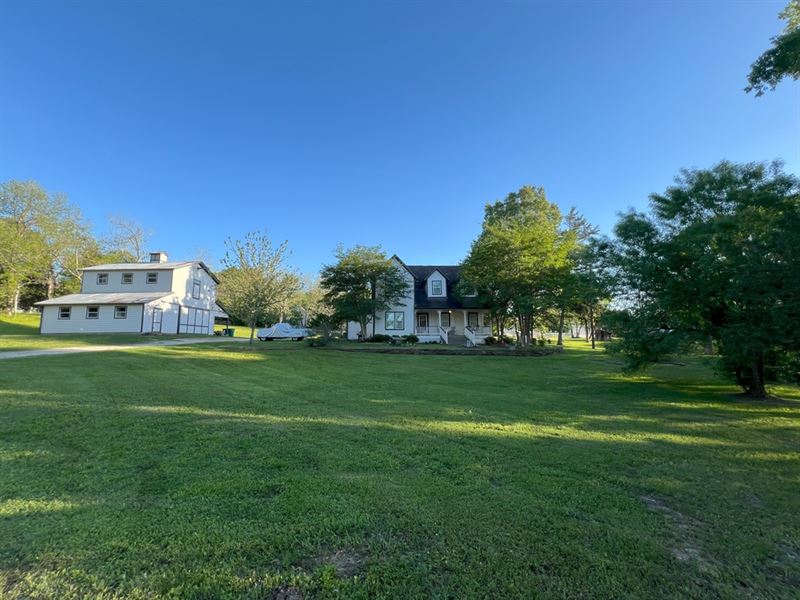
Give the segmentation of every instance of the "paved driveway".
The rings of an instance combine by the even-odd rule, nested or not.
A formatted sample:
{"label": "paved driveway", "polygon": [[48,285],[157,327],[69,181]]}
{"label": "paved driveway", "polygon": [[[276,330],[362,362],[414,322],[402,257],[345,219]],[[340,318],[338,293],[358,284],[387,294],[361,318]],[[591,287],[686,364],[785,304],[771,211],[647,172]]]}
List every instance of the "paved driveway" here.
{"label": "paved driveway", "polygon": [[249,338],[235,338],[215,336],[207,338],[192,338],[128,344],[117,344],[56,348],[0,352],[0,360],[5,359],[81,353],[102,352],[132,349],[144,347],[175,346],[206,343],[235,342],[248,342]]}

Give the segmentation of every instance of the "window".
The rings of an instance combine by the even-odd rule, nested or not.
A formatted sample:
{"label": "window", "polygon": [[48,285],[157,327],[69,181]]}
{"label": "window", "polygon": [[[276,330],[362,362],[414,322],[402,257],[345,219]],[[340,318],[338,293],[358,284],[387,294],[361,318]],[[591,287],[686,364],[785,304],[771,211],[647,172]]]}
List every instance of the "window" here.
{"label": "window", "polygon": [[431,283],[431,295],[435,296],[439,296],[443,295],[443,282],[440,280],[433,280]]}
{"label": "window", "polygon": [[441,326],[447,328],[451,327],[451,316],[449,312],[444,312],[446,313],[441,313]]}
{"label": "window", "polygon": [[133,282],[133,273],[123,273],[121,277],[121,283],[124,284],[132,284]]}
{"label": "window", "polygon": [[114,319],[127,319],[127,306],[114,306]]}
{"label": "window", "polygon": [[490,327],[491,325],[491,318],[490,313],[486,312],[487,313],[483,313],[483,326],[486,327]]}
{"label": "window", "polygon": [[71,307],[59,307],[58,319],[62,320],[66,320],[70,319],[71,315]]}
{"label": "window", "polygon": [[476,312],[468,312],[467,315],[468,327],[473,328],[477,328],[478,326],[478,313]]}
{"label": "window", "polygon": [[108,273],[99,273],[98,272],[96,281],[97,285],[106,285],[108,282]]}
{"label": "window", "polygon": [[156,272],[149,272],[147,273],[146,282],[148,284],[157,284],[158,280],[158,273]]}
{"label": "window", "polygon": [[195,279],[193,282],[192,294],[192,298],[197,299],[201,298],[200,297],[201,289],[201,284],[200,280]]}
{"label": "window", "polygon": [[86,306],[86,319],[99,319],[99,306]]}
{"label": "window", "polygon": [[385,316],[385,330],[404,330],[404,312],[400,311],[386,311]]}

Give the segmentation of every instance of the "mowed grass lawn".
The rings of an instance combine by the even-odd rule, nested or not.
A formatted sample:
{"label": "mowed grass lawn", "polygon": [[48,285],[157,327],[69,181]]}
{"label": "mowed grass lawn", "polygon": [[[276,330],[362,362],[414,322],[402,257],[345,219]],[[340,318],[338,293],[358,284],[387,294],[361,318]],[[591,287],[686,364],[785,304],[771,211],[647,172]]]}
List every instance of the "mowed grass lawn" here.
{"label": "mowed grass lawn", "polygon": [[339,352],[296,345],[291,350],[267,345],[146,348],[95,355],[58,356],[0,361],[0,593],[5,598],[57,597],[194,598],[422,597],[461,598],[601,597],[796,598],[800,592],[800,396],[796,388],[779,389],[784,400],[759,403],[740,399],[697,358],[682,366],[660,366],[644,376],[623,378],[614,359],[576,344],[562,355],[546,357],[412,356]]}
{"label": "mowed grass lawn", "polygon": [[93,345],[143,343],[188,336],[165,335],[153,336],[144,336],[138,333],[128,334],[120,333],[98,334],[59,334],[43,335],[39,333],[39,327],[40,315],[22,313],[15,316],[5,315],[0,315],[0,352],[88,346]]}

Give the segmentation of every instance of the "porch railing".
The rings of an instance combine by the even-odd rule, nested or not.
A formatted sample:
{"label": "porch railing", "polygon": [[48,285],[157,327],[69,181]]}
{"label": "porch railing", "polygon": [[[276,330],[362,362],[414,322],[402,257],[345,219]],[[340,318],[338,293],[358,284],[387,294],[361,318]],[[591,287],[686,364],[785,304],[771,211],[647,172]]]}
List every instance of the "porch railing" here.
{"label": "porch railing", "polygon": [[449,328],[446,328],[442,326],[439,326],[439,329],[440,335],[444,344],[446,345],[450,342],[448,340],[449,334]]}

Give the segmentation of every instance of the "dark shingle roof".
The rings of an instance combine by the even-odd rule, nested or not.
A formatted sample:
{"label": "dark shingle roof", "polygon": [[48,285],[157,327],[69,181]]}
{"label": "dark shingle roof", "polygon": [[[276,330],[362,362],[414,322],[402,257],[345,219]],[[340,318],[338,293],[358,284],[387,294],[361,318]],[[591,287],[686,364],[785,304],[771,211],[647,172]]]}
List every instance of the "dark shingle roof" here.
{"label": "dark shingle roof", "polygon": [[[415,308],[422,309],[457,309],[486,308],[483,304],[479,302],[477,298],[461,298],[456,295],[456,290],[460,277],[460,266],[428,265],[405,265],[415,278],[414,290]],[[426,283],[427,279],[436,269],[447,279],[445,298],[431,298],[427,296]]]}

